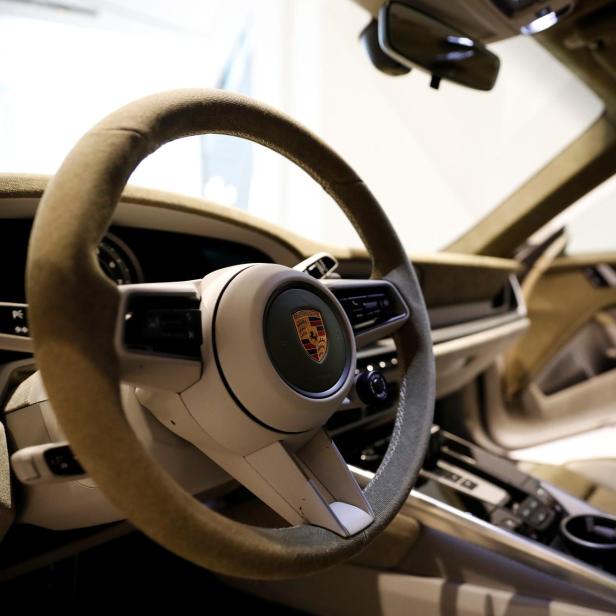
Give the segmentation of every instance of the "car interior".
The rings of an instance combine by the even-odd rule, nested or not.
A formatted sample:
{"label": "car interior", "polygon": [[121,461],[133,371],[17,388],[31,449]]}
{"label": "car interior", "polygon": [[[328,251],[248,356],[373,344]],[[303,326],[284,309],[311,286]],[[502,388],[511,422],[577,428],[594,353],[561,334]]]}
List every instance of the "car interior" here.
{"label": "car interior", "polygon": [[126,600],[267,610],[271,614],[576,616],[616,614],[616,8],[614,0],[209,0],[167,2],[96,0],[0,0],[0,173],[0,595],[10,605],[66,606]]}

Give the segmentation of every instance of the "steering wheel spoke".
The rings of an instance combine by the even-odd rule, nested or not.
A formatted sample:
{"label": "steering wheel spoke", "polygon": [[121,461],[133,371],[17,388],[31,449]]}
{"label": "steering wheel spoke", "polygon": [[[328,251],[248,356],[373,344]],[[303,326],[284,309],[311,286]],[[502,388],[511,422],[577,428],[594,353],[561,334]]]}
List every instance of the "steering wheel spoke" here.
{"label": "steering wheel spoke", "polygon": [[177,392],[184,390],[199,379],[202,371],[202,329],[199,288],[200,281],[127,285],[118,287],[120,297],[115,338],[115,345],[119,361],[121,379],[130,384]]}
{"label": "steering wheel spoke", "polygon": [[344,537],[352,536],[370,525],[374,518],[371,508],[337,448],[323,429],[319,429],[306,433],[283,437],[270,432],[269,438],[257,437],[259,429],[255,427],[253,441],[260,444],[252,448],[222,445],[217,435],[213,435],[195,417],[195,413],[181,396],[171,393],[137,389],[137,397],[157,418],[160,422],[200,450],[284,519],[292,525],[310,524],[324,528]]}
{"label": "steering wheel spoke", "polygon": [[[272,491],[270,506],[293,523],[310,524],[328,529],[342,536],[352,536],[369,526],[374,519],[372,510],[361,490],[336,447],[323,430],[318,430],[309,441],[294,450],[285,441],[277,441],[247,457],[246,461],[256,472],[267,491]],[[276,501],[283,500],[284,509],[292,508],[293,517],[285,516]]]}
{"label": "steering wheel spoke", "polygon": [[356,348],[360,348],[393,334],[407,322],[410,316],[410,311],[395,285],[386,280],[326,279],[322,281],[336,297],[341,304],[351,324],[355,338]]}

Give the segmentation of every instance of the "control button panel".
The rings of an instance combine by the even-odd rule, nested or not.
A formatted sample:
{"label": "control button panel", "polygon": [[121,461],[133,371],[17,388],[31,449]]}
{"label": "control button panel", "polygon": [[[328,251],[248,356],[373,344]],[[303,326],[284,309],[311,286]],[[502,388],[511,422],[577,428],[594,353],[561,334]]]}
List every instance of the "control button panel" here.
{"label": "control button panel", "polygon": [[529,496],[522,502],[513,507],[514,513],[533,529],[541,531],[550,526],[554,519],[555,515],[555,511],[549,506],[544,504],[534,496]]}
{"label": "control button panel", "polygon": [[83,475],[85,472],[73,453],[69,445],[61,445],[45,450],[43,455],[49,469],[55,476],[70,476]]}
{"label": "control button panel", "polygon": [[343,297],[339,299],[354,329],[360,329],[367,326],[384,322],[396,315],[392,308],[392,301],[384,290],[364,295],[356,295],[348,297]]}
{"label": "control button panel", "polygon": [[75,456],[67,441],[57,443],[48,443],[26,447],[18,450],[11,455],[11,466],[16,476],[23,484],[30,485],[71,481],[85,476],[85,471]]}
{"label": "control button panel", "polygon": [[523,522],[517,517],[506,509],[497,508],[492,513],[489,520],[496,526],[512,531],[517,531],[522,526]]}
{"label": "control button panel", "polygon": [[198,300],[186,297],[175,296],[147,295],[133,295],[129,301],[125,317],[124,336],[124,344],[129,351],[163,354],[200,360],[202,339],[201,313]]}
{"label": "control button panel", "polygon": [[370,372],[374,370],[383,371],[396,370],[399,364],[399,362],[396,350],[385,352],[378,352],[378,348],[376,353],[368,355],[362,355],[361,351],[358,355],[357,368],[356,374],[358,374],[363,371],[367,371]]}
{"label": "control button panel", "polygon": [[538,480],[532,477],[529,477],[521,486],[525,492],[532,495],[541,503],[549,507],[553,507],[557,504],[555,500],[541,484]]}
{"label": "control button panel", "polygon": [[0,303],[0,334],[4,334],[22,337],[30,337],[30,333],[28,323],[28,308],[26,304]]}

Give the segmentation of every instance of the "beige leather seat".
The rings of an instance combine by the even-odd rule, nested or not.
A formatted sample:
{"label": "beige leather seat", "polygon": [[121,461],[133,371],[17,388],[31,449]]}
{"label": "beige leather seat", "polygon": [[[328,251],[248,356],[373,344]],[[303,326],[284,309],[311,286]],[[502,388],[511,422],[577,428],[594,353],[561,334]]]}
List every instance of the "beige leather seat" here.
{"label": "beige leather seat", "polygon": [[524,471],[540,479],[547,481],[596,508],[616,516],[616,458],[614,459],[601,459],[574,461],[561,466],[555,465],[523,463],[521,466]]}

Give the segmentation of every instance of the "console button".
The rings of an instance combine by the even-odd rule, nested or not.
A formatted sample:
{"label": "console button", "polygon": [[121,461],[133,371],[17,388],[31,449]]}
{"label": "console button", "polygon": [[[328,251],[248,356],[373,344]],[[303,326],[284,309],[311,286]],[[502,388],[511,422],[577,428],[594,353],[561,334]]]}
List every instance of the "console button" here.
{"label": "console button", "polygon": [[531,497],[530,497],[525,501],[526,505],[529,509],[534,510],[538,507],[540,506],[540,504],[535,498]]}
{"label": "console button", "polygon": [[504,518],[501,522],[501,525],[511,530],[516,530],[519,526],[519,521],[513,518],[512,518],[506,517],[508,518]]}
{"label": "console button", "polygon": [[461,484],[461,486],[470,490],[472,490],[476,488],[478,484],[475,482],[469,479],[464,479]]}
{"label": "console button", "polygon": [[125,317],[124,344],[130,351],[162,354],[197,359],[201,358],[202,331],[199,301],[195,298],[176,296],[136,295],[130,298]]}
{"label": "console button", "polygon": [[548,527],[553,520],[555,515],[553,511],[546,507],[539,507],[533,514],[528,521],[528,524],[534,528],[541,530]]}
{"label": "console button", "polygon": [[61,476],[83,475],[85,471],[76,458],[68,445],[54,447],[46,450],[43,455],[46,462],[50,470],[54,475]]}
{"label": "console button", "polygon": [[533,496],[529,496],[521,503],[515,507],[515,514],[524,520],[530,525],[536,528],[543,526],[551,513],[550,507],[543,504]]}
{"label": "console button", "polygon": [[527,519],[532,515],[533,511],[528,505],[524,504],[523,504],[517,509],[516,513],[523,519]]}
{"label": "console button", "polygon": [[542,487],[539,481],[529,476],[527,480],[522,483],[521,487],[524,491],[533,496],[536,500],[545,505],[552,506],[556,503],[554,500],[544,487]]}
{"label": "console button", "polygon": [[522,526],[522,521],[508,511],[496,508],[493,512],[490,519],[494,525],[507,530],[514,531],[518,530]]}

